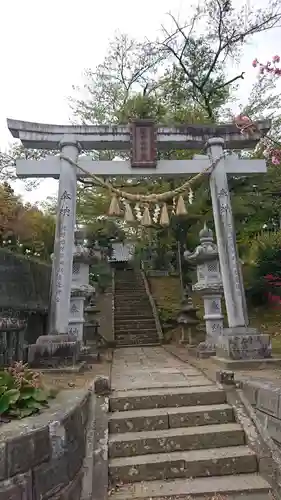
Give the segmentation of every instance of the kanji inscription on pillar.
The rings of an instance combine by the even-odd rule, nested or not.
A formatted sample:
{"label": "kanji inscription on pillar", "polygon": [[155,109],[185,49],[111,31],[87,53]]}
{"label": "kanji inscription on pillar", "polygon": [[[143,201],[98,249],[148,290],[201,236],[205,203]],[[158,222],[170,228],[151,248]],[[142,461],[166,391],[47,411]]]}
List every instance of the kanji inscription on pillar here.
{"label": "kanji inscription on pillar", "polygon": [[145,167],[149,168],[157,166],[157,133],[155,125],[152,120],[134,120],[131,124],[131,139],[132,143],[131,156],[131,166],[140,168]]}

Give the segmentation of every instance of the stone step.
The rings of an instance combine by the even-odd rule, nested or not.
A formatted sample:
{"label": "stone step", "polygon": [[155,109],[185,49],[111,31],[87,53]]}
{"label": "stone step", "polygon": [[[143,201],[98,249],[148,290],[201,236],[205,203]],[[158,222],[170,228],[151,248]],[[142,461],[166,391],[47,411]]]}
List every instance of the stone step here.
{"label": "stone step", "polygon": [[143,283],[141,282],[133,281],[133,280],[129,283],[121,283],[119,282],[115,284],[115,291],[122,290],[141,290],[145,291],[145,287]]}
{"label": "stone step", "polygon": [[155,329],[155,321],[152,317],[151,319],[132,321],[134,320],[127,321],[121,320],[116,320],[114,321],[115,325],[115,331],[125,331],[132,330],[130,331],[145,330],[151,330]]}
{"label": "stone step", "polygon": [[161,344],[158,339],[158,341],[148,343],[147,341],[131,343],[132,344],[120,343],[116,343],[116,348],[129,348],[133,346],[141,346],[142,348],[145,347],[156,347],[161,345]]}
{"label": "stone step", "polygon": [[115,317],[114,320],[116,324],[121,324],[124,322],[128,323],[129,322],[134,323],[138,323],[143,321],[154,320],[153,317],[152,313],[145,313],[147,314],[139,315],[137,316],[133,314],[129,315],[126,314],[122,315],[118,314],[117,316],[115,313]]}
{"label": "stone step", "polygon": [[[115,309],[114,314],[114,321],[124,320],[129,321],[133,320],[132,319],[132,314],[130,317],[129,313],[130,315],[129,311],[125,311],[125,312],[120,310],[120,311]],[[151,319],[152,317],[151,309],[144,312],[141,311],[139,315],[135,314],[134,319],[138,319],[140,321],[143,319],[141,318],[147,319]]]}
{"label": "stone step", "polygon": [[139,304],[144,305],[149,304],[149,301],[147,296],[143,296],[139,297],[131,295],[131,296],[120,295],[121,296],[117,297],[115,296],[114,304],[119,306],[122,305],[126,305]]}
{"label": "stone step", "polygon": [[207,449],[205,450],[196,450],[185,452],[174,452],[128,457],[114,458],[109,461],[109,476],[113,479],[114,483],[127,483],[154,480],[161,480],[177,478],[188,478],[230,475],[245,473],[253,473],[257,471],[257,460],[254,452],[245,446],[232,446],[234,447]]}
{"label": "stone step", "polygon": [[131,298],[145,298],[147,299],[148,297],[145,291],[133,289],[131,290],[115,290],[115,291],[114,295],[115,299],[124,298],[122,297]]}
{"label": "stone step", "polygon": [[116,281],[123,281],[128,282],[131,278],[134,279],[141,279],[141,277],[140,273],[135,272],[135,270],[128,270],[124,271],[120,270],[116,270],[115,275]]}
{"label": "stone step", "polygon": [[136,287],[144,288],[144,283],[142,279],[136,279],[132,277],[131,281],[126,281],[118,279],[119,280],[115,280],[115,289],[120,288],[131,288],[135,286]]}
{"label": "stone step", "polygon": [[141,336],[147,338],[158,336],[157,331],[155,325],[154,328],[146,329],[148,328],[141,328],[133,330],[134,329],[120,329],[119,327],[115,327],[115,338],[125,338],[129,336],[138,338],[137,337]]}
{"label": "stone step", "polygon": [[130,311],[137,309],[137,308],[141,309],[145,309],[147,311],[149,310],[151,313],[151,307],[147,299],[143,300],[136,300],[128,298],[129,299],[123,300],[123,299],[116,302],[117,301],[114,302],[115,310],[125,310],[127,311],[132,310]]}
{"label": "stone step", "polygon": [[126,338],[129,336],[138,338],[137,337],[141,336],[149,338],[152,336],[152,337],[157,336],[157,331],[155,327],[153,328],[148,329],[144,328],[140,329],[136,329],[134,330],[129,328],[127,329],[120,329],[119,327],[115,327],[115,338],[117,337],[122,338]]}
{"label": "stone step", "polygon": [[170,453],[179,451],[183,451],[203,449],[218,448],[245,445],[245,440],[244,431],[240,425],[236,423],[224,423],[226,424],[207,425],[196,427],[187,427],[168,429],[163,429],[156,431],[129,432],[122,434],[119,433],[111,435],[109,439],[109,454],[110,458],[125,457],[129,457],[137,455],[144,455],[160,453]]}
{"label": "stone step", "polygon": [[215,499],[217,494],[219,500],[232,500],[269,500],[273,498],[270,495],[271,489],[270,485],[259,474],[240,474],[238,475],[218,476],[214,477],[192,478],[187,481],[186,479],[176,479],[172,481],[147,481],[139,483],[118,486],[118,490],[111,492],[110,500],[166,500],[187,499],[206,500]]}
{"label": "stone step", "polygon": [[114,292],[116,294],[120,295],[125,293],[125,294],[129,295],[130,293],[143,295],[147,295],[146,292],[145,288],[136,284],[132,284],[130,288],[128,287],[115,287]]}
{"label": "stone step", "polygon": [[115,298],[125,297],[128,298],[146,298],[147,300],[147,295],[145,291],[146,290],[136,290],[135,288],[131,290],[122,290],[116,291],[115,289]]}
{"label": "stone step", "polygon": [[109,430],[111,434],[146,431],[155,431],[161,429],[169,429],[194,426],[209,425],[232,422],[234,421],[234,415],[232,407],[227,404],[218,404],[216,405],[183,407],[177,408],[163,408],[143,410],[139,410],[116,412],[109,415]]}
{"label": "stone step", "polygon": [[158,337],[150,338],[142,338],[141,336],[137,338],[133,337],[128,337],[125,339],[117,339],[116,341],[116,345],[125,347],[132,346],[136,346],[140,345],[144,347],[145,346],[157,345],[160,343]]}
{"label": "stone step", "polygon": [[125,391],[114,391],[110,398],[110,407],[111,411],[124,411],[144,409],[193,406],[198,405],[205,405],[222,404],[226,402],[226,397],[225,392],[209,382],[211,386],[174,388],[172,391],[167,388],[150,389],[140,390],[133,390],[129,392]]}
{"label": "stone step", "polygon": [[124,298],[127,299],[132,299],[139,300],[143,299],[148,300],[148,297],[145,291],[139,291],[141,292],[135,290],[127,291],[121,290],[119,291],[114,293],[115,300],[119,300]]}
{"label": "stone step", "polygon": [[131,293],[129,292],[137,293],[141,293],[146,295],[146,291],[145,287],[143,283],[139,283],[133,282],[129,284],[131,285],[124,285],[116,284],[114,288],[115,294],[116,292],[120,293],[124,292]]}
{"label": "stone step", "polygon": [[115,338],[119,337],[120,338],[125,338],[129,336],[138,337],[140,336],[149,338],[152,336],[157,336],[157,331],[154,325],[154,328],[147,329],[147,328],[132,329],[132,328],[125,329],[117,327],[115,327]]}
{"label": "stone step", "polygon": [[115,286],[114,288],[115,290],[119,288],[120,289],[137,289],[145,290],[145,286],[143,281],[141,280],[137,280],[133,279],[129,282],[125,282],[115,281]]}
{"label": "stone step", "polygon": [[138,315],[138,312],[142,313],[143,311],[147,312],[148,310],[151,314],[151,306],[148,300],[148,299],[140,302],[137,304],[137,308],[132,308],[130,302],[123,302],[119,300],[118,303],[114,302],[115,307],[115,311],[116,309],[120,309],[124,310],[130,314],[134,313],[134,317]]}
{"label": "stone step", "polygon": [[120,317],[120,315],[119,314],[116,318],[115,316],[115,322],[119,323],[117,324],[121,324],[124,322],[128,323],[126,322],[130,321],[130,323],[137,326],[140,322],[144,322],[144,324],[149,323],[149,321],[154,320],[152,313],[151,313],[149,317],[140,319],[142,318],[134,316],[133,316],[130,318],[129,319],[125,317],[126,318]]}
{"label": "stone step", "polygon": [[137,343],[141,341],[143,342],[144,341],[149,343],[154,342],[158,340],[158,336],[156,334],[152,336],[147,336],[144,334],[140,334],[138,335],[127,335],[123,336],[117,335],[115,337],[115,341],[119,343],[124,343],[128,345],[128,344],[133,343]]}
{"label": "stone step", "polygon": [[115,304],[114,316],[117,317],[125,316],[125,314],[128,318],[130,317],[139,318],[137,317],[142,317],[142,315],[150,315],[150,318],[152,313],[152,312],[150,304],[143,305],[138,305],[137,307],[133,307],[127,304],[126,305],[120,306],[119,306]]}

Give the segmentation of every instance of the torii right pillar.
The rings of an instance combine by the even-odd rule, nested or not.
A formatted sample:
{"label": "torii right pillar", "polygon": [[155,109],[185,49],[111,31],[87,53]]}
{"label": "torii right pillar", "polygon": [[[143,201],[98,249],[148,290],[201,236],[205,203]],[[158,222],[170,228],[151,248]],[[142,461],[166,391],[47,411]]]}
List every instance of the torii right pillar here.
{"label": "torii right pillar", "polygon": [[223,155],[224,140],[220,138],[210,138],[207,143],[207,152],[211,162],[221,158],[209,177],[217,242],[220,263],[220,267],[227,313],[228,327],[223,330],[223,334],[219,337],[217,346],[215,359],[218,364],[226,368],[253,365],[267,358],[271,358],[271,341],[269,335],[260,333],[254,328],[249,328],[247,309],[241,268],[238,256],[229,189]]}

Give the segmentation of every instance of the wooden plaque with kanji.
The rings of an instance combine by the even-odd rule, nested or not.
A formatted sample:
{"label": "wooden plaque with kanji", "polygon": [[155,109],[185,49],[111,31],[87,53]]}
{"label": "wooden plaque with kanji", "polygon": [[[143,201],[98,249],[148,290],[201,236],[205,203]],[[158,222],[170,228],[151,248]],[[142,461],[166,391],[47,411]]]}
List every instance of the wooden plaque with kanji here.
{"label": "wooden plaque with kanji", "polygon": [[131,158],[131,166],[133,167],[146,168],[157,167],[157,130],[155,124],[153,120],[135,120],[131,122],[131,139],[132,143]]}

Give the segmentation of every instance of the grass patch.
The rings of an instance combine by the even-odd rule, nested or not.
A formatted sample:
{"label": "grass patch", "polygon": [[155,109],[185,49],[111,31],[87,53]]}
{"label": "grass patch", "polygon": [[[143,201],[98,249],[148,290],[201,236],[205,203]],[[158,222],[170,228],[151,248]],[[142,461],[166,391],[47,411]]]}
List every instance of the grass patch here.
{"label": "grass patch", "polygon": [[179,278],[172,276],[163,276],[161,277],[149,277],[150,286],[152,295],[156,303],[159,312],[161,316],[167,315],[167,319],[174,319],[179,311],[181,302],[181,295]]}

